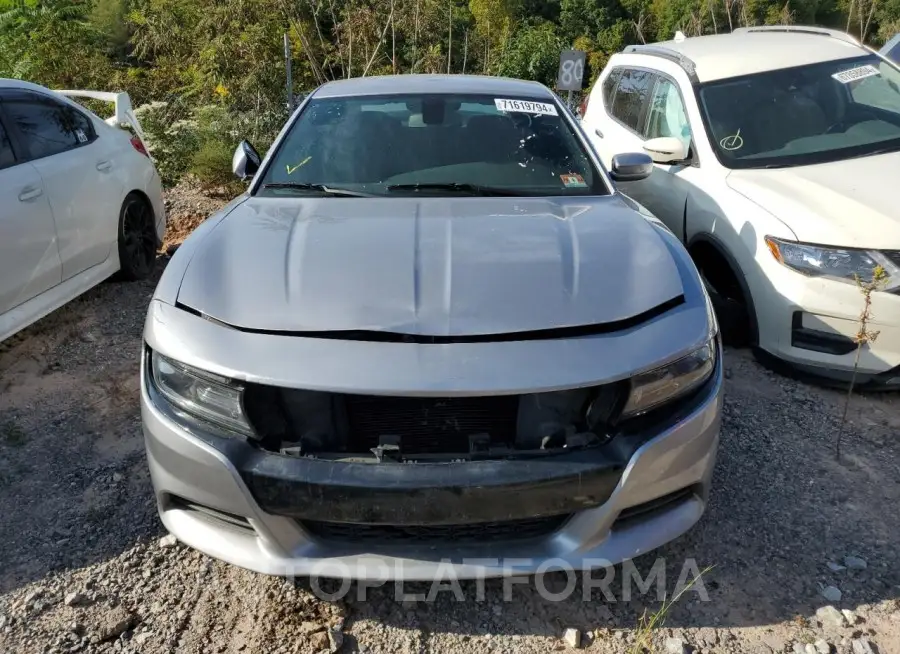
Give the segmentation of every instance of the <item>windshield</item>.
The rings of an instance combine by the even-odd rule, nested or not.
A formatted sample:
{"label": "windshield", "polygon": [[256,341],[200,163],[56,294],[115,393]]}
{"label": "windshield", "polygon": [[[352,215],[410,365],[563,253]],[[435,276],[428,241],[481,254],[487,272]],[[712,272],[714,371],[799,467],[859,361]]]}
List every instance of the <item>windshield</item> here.
{"label": "windshield", "polygon": [[720,162],[730,168],[754,168],[801,165],[826,162],[896,150],[900,150],[900,70],[876,56],[869,56],[772,71],[708,83],[701,86],[699,95],[713,144]]}
{"label": "windshield", "polygon": [[259,192],[266,195],[362,193],[376,195],[490,195],[569,196],[608,194],[605,184],[559,107],[552,101],[521,98],[499,98],[483,95],[409,95],[378,97],[346,97],[311,100],[285,136],[265,172]]}

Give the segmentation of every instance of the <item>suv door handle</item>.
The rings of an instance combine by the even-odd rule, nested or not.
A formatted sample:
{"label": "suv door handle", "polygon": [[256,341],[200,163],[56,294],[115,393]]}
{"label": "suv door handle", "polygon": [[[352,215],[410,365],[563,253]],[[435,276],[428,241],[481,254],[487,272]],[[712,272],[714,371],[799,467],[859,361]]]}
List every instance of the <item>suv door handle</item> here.
{"label": "suv door handle", "polygon": [[19,201],[23,202],[27,202],[37,198],[41,196],[44,190],[40,187],[31,187],[26,187],[19,193],[18,197]]}
{"label": "suv door handle", "polygon": [[111,161],[101,161],[96,164],[97,170],[103,172],[108,171],[111,167]]}
{"label": "suv door handle", "polygon": [[604,136],[600,129],[599,128],[595,128],[594,133],[600,138],[604,138]]}

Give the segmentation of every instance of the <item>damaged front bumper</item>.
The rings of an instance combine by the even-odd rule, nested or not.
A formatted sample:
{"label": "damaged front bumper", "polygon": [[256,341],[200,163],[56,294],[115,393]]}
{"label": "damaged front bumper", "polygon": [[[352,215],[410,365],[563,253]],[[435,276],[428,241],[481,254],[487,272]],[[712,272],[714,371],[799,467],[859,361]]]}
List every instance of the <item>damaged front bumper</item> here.
{"label": "damaged front bumper", "polygon": [[425,464],[392,463],[350,463],[288,457],[258,450],[243,442],[197,431],[188,432],[151,397],[153,387],[142,387],[142,409],[146,448],[161,517],[167,529],[185,543],[212,556],[261,573],[285,576],[329,576],[371,580],[431,580],[451,567],[458,579],[536,573],[550,563],[582,569],[620,562],[659,547],[689,529],[703,514],[717,448],[721,407],[721,363],[712,379],[673,424],[633,438],[641,445],[632,449],[626,443],[614,454],[588,450],[536,459]]}
{"label": "damaged front bumper", "polygon": [[[620,562],[665,544],[694,525],[704,512],[718,444],[722,397],[722,360],[702,387],[658,420],[642,423],[600,445],[542,453],[512,449],[505,454],[474,455],[433,462],[415,453],[399,461],[354,460],[357,456],[290,455],[181,420],[148,380],[145,357],[141,393],[143,425],[149,467],[163,524],[181,541],[209,555],[258,572],[284,576],[318,576],[378,580],[432,580],[451,569],[458,579],[546,572],[548,565],[585,569]],[[709,340],[705,307],[689,303],[637,328],[590,338],[436,346],[356,342],[243,333],[154,300],[144,329],[148,348],[197,368],[249,383],[333,393],[408,397],[469,397],[548,392],[614,383],[660,362],[673,361]],[[416,444],[427,450],[427,434],[418,434]],[[367,425],[381,424],[368,407]]]}

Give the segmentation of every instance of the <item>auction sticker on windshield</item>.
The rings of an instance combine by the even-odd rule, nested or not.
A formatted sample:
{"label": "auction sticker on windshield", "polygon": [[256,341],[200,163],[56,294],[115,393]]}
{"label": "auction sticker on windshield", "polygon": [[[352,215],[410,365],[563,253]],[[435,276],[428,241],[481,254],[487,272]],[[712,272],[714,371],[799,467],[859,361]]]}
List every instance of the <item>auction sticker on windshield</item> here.
{"label": "auction sticker on windshield", "polygon": [[581,175],[576,173],[571,173],[567,174],[560,175],[563,185],[568,188],[573,187],[588,187]]}
{"label": "auction sticker on windshield", "polygon": [[517,112],[541,115],[558,115],[556,108],[553,104],[530,101],[507,99],[495,99],[496,108],[500,111],[507,112]]}
{"label": "auction sticker on windshield", "polygon": [[878,69],[871,65],[864,65],[859,67],[846,70],[832,75],[834,79],[844,84],[868,77],[880,75],[880,73]]}

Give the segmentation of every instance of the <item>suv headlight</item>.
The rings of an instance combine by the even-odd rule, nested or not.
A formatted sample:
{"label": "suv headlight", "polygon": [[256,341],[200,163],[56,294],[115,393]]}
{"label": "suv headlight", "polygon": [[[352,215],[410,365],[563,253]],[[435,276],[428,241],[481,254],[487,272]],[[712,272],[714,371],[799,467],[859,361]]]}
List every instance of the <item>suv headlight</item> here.
{"label": "suv headlight", "polygon": [[900,285],[900,268],[881,252],[873,250],[867,250],[814,245],[777,239],[766,235],[765,240],[772,255],[782,264],[807,276],[823,277],[854,284],[857,276],[863,281],[868,282],[872,280],[874,269],[880,265],[888,276],[886,290]]}
{"label": "suv headlight", "polygon": [[252,436],[254,432],[245,415],[242,404],[243,385],[229,379],[188,366],[152,351],[150,356],[151,378],[157,391],[177,409],[181,414],[244,435]]}
{"label": "suv headlight", "polygon": [[704,346],[670,364],[632,377],[630,394],[621,414],[623,418],[639,415],[685,395],[696,389],[709,379],[715,369],[717,351],[715,337]]}

